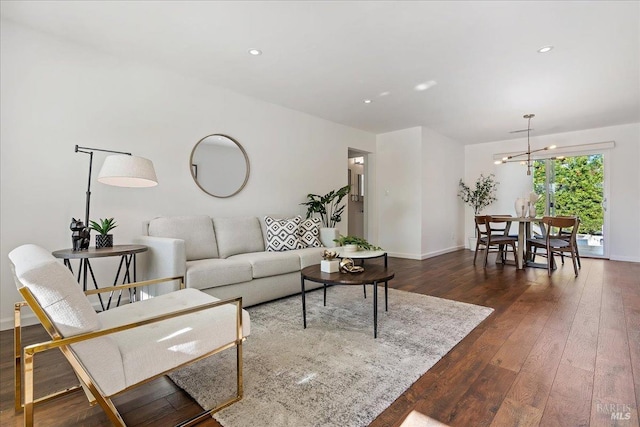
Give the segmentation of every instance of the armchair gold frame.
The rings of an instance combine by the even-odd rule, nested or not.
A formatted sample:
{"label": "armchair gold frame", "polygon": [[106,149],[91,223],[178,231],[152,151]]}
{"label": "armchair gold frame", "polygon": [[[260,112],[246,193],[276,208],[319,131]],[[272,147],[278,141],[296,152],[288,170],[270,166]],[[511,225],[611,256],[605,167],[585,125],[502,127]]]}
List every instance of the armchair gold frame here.
{"label": "armchair gold frame", "polygon": [[[83,387],[91,405],[99,404],[114,426],[127,426],[111,400],[115,396],[162,376],[170,372],[232,347],[236,347],[236,356],[237,382],[236,395],[212,409],[208,409],[178,425],[183,426],[190,426],[218,411],[242,399],[243,387],[242,344],[244,340],[242,329],[242,298],[238,297],[204,304],[107,329],[63,338],[52,322],[26,286],[18,288],[25,301],[14,304],[14,346],[15,368],[15,406],[16,414],[24,409],[24,426],[32,426],[34,421],[34,405],[75,391]],[[90,374],[68,346],[76,343],[181,316],[227,304],[234,304],[236,308],[236,339],[190,361],[139,382],[109,396],[103,395],[95,385]],[[80,384],[55,392],[41,398],[34,399],[34,372],[35,354],[56,348],[60,349],[80,380]],[[27,346],[22,350],[21,335],[21,309],[27,304],[52,338],[48,341]],[[180,289],[185,289],[183,276],[168,278],[151,280],[86,291],[87,295],[126,290],[180,279]],[[22,397],[24,387],[24,402]]]}

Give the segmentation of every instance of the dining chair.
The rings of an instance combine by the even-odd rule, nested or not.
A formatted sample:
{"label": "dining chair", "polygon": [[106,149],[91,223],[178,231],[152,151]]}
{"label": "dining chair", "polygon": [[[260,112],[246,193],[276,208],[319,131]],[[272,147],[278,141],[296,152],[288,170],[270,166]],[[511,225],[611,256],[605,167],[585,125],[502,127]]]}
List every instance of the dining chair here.
{"label": "dining chair", "polygon": [[[575,247],[575,251],[578,268],[581,269],[581,264],[579,251],[577,243],[577,232],[579,231],[580,223],[580,219],[577,215],[575,217],[577,221],[576,226],[576,237],[572,240]],[[567,241],[571,241],[571,232],[562,231],[561,234]],[[575,216],[557,216],[560,218],[572,218]],[[561,254],[561,261],[564,266],[564,254]]]}
{"label": "dining chair", "polygon": [[512,222],[509,216],[495,216],[491,215],[485,217],[485,224],[487,233],[486,238],[484,265],[486,268],[489,252],[496,252],[503,265],[506,261],[506,254],[505,247],[511,246],[516,266],[518,258],[516,250],[516,244],[518,240],[517,236],[509,236],[509,230]]}
{"label": "dining chair", "polygon": [[[10,264],[17,288],[25,301],[16,303],[14,308],[15,412],[23,411],[24,426],[33,426],[35,404],[83,389],[91,405],[99,403],[112,424],[118,426],[126,425],[113,402],[113,397],[172,371],[227,349],[236,348],[236,391],[228,400],[191,418],[184,423],[189,425],[241,399],[243,394],[242,344],[250,330],[249,314],[242,308],[242,298],[219,300],[197,289],[184,289],[182,277],[151,280],[82,292],[70,270],[59,262],[45,249],[35,245],[22,245],[9,253]],[[34,396],[34,374],[41,372],[35,365],[37,354],[58,348],[72,367],[80,384],[37,399]],[[87,296],[103,292],[111,292],[181,279],[181,290],[96,313]],[[51,337],[49,341],[23,346],[22,342],[21,311],[25,306],[29,307]],[[54,375],[54,367],[46,373]]]}
{"label": "dining chair", "polygon": [[483,215],[477,215],[474,217],[474,221],[477,239],[476,240],[476,245],[474,255],[473,265],[477,264],[476,263],[477,255],[479,250],[481,245],[483,250],[486,248],[488,239],[487,240],[488,233],[486,224],[486,220],[487,216]]}
{"label": "dining chair", "polygon": [[547,258],[547,265],[548,275],[550,276],[555,264],[554,259],[554,254],[562,255],[569,253],[572,259],[575,276],[578,276],[578,268],[576,258],[576,236],[579,220],[575,217],[554,217],[544,216],[541,221],[544,229],[544,238],[531,238],[527,239],[527,243],[529,250],[537,248],[545,249],[546,254],[537,254]]}

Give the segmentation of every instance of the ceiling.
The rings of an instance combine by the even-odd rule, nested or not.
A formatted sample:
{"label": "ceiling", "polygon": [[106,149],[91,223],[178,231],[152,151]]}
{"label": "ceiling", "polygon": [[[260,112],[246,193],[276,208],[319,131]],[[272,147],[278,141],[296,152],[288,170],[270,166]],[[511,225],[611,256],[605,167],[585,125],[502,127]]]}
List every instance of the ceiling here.
{"label": "ceiling", "polygon": [[[527,127],[523,114],[534,113],[532,136],[640,122],[640,3],[635,1],[498,1],[426,2],[374,1],[274,1],[254,2],[190,1],[58,1],[1,2],[2,17],[101,51],[159,65],[200,80],[279,105],[376,134],[423,125],[464,144],[503,140],[521,136],[509,132]],[[543,55],[536,51],[547,44],[555,48]],[[248,55],[249,48],[262,49],[262,56]],[[427,90],[414,90],[420,83],[427,83]]]}

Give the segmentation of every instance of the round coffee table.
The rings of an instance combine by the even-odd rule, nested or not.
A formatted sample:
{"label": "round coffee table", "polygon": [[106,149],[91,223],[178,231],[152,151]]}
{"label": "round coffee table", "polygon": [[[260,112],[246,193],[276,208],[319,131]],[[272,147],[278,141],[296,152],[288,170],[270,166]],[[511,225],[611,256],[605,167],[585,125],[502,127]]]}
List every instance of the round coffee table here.
{"label": "round coffee table", "polygon": [[333,273],[325,273],[320,270],[320,264],[305,267],[301,272],[301,288],[303,319],[303,325],[306,329],[306,311],[305,288],[305,280],[324,284],[324,304],[326,307],[326,289],[327,285],[372,285],[374,297],[373,301],[374,338],[377,338],[377,293],[378,283],[384,282],[385,290],[385,310],[387,310],[388,288],[388,281],[394,277],[394,272],[385,267],[374,265],[368,265],[363,273],[343,273],[339,272]]}

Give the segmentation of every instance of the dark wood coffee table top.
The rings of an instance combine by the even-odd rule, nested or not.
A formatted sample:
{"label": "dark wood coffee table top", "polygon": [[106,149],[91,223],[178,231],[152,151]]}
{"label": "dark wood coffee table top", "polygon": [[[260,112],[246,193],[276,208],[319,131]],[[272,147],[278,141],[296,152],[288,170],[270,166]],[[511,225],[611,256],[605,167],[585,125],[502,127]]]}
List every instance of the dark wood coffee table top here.
{"label": "dark wood coffee table top", "polygon": [[301,270],[301,275],[303,279],[320,283],[344,285],[357,285],[370,284],[376,282],[384,282],[390,280],[394,277],[395,273],[389,269],[378,265],[365,265],[365,272],[357,273],[343,273],[339,272],[333,273],[325,273],[320,270],[320,264],[309,266]]}

